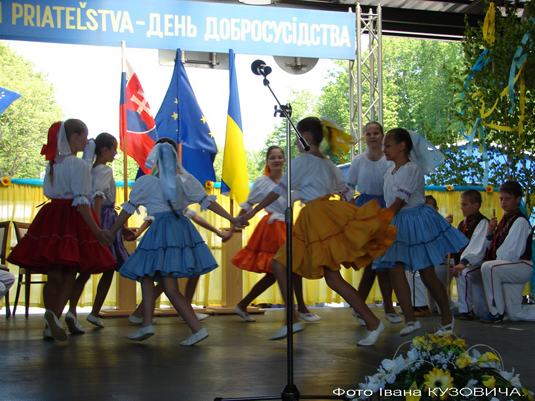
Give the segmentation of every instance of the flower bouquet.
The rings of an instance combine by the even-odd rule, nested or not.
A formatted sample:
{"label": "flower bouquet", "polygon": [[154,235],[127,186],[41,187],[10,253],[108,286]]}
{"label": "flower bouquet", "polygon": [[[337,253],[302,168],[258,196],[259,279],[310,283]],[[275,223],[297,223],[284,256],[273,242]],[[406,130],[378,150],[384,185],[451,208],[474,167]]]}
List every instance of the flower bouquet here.
{"label": "flower bouquet", "polygon": [[[355,391],[355,400],[378,399],[415,401],[448,400],[515,401],[533,401],[532,393],[521,386],[519,375],[514,373],[514,369],[510,372],[505,371],[501,358],[495,350],[485,345],[481,344],[469,348],[464,340],[449,335],[442,337],[434,335],[415,337],[410,343],[410,350],[404,354],[395,355],[393,359],[384,359],[375,375],[366,377],[366,382],[359,385],[360,389]],[[482,353],[475,348],[484,348],[489,351]]]}

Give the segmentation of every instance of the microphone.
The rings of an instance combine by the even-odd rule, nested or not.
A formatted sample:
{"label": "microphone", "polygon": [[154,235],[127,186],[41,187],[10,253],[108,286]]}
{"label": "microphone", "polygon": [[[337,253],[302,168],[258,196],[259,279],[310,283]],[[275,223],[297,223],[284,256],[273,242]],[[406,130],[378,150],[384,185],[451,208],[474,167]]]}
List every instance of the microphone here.
{"label": "microphone", "polygon": [[261,75],[265,77],[271,73],[272,72],[272,68],[266,65],[264,61],[262,60],[257,60],[252,63],[251,68],[252,72],[256,75]]}

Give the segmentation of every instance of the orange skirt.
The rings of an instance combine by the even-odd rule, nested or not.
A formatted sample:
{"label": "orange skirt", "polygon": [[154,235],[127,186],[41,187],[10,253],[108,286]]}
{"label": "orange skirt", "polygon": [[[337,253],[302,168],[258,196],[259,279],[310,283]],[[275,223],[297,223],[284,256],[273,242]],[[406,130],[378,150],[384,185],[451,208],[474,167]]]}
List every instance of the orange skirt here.
{"label": "orange skirt", "polygon": [[275,255],[279,249],[286,241],[286,223],[280,221],[268,222],[271,213],[263,217],[263,218],[257,226],[245,248],[238,252],[231,261],[236,266],[244,270],[259,273],[272,273],[270,265]]}
{"label": "orange skirt", "polygon": [[[292,256],[293,272],[309,279],[318,279],[324,277],[324,267],[334,271],[340,270],[342,265],[353,268],[366,266],[379,256],[385,252],[395,239],[396,227],[389,225],[395,213],[388,209],[380,209],[376,200],[372,201],[360,207],[337,200],[329,200],[329,195],[310,202],[302,209],[295,224],[292,237]],[[281,246],[274,259],[286,266],[286,246]]]}

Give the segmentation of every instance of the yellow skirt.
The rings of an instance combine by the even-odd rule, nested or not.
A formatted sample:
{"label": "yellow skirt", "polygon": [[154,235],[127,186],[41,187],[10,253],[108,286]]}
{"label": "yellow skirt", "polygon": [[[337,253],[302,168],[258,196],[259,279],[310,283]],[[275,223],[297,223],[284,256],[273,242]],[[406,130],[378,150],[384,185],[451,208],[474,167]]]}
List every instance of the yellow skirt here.
{"label": "yellow skirt", "polygon": [[[298,217],[295,224],[292,237],[292,256],[293,272],[309,279],[318,279],[324,277],[324,267],[334,271],[340,270],[342,265],[355,268],[366,266],[379,256],[383,254],[394,241],[396,234],[396,227],[389,225],[395,213],[388,209],[380,209],[378,203],[374,200],[360,207],[337,200],[329,200],[329,195],[310,202],[303,208]],[[274,259],[286,266],[286,243],[278,251]]]}

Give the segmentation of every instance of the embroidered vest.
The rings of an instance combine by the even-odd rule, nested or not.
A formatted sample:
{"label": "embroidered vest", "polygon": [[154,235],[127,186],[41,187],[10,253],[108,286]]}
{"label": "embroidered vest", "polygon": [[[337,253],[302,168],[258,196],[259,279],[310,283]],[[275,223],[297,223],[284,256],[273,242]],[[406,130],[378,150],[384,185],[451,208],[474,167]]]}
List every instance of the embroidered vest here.
{"label": "embroidered vest", "polygon": [[[498,226],[492,243],[486,254],[485,260],[496,260],[497,256],[496,254],[498,250],[505,240],[513,224],[518,218],[522,218],[527,219],[522,213],[519,208],[511,212],[504,215]],[[526,241],[526,248],[523,254],[520,258],[522,260],[531,260],[532,252],[531,246],[532,242],[532,235],[529,235]]]}
{"label": "embroidered vest", "polygon": [[[458,230],[464,234],[470,241],[475,230],[479,223],[483,220],[488,220],[484,215],[479,212],[475,214],[467,217],[462,221],[458,224]],[[454,254],[454,259],[456,265],[460,263],[460,259],[462,254],[466,248],[466,246],[458,253]]]}

